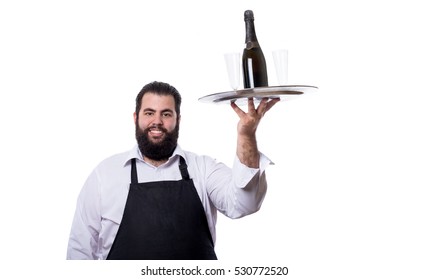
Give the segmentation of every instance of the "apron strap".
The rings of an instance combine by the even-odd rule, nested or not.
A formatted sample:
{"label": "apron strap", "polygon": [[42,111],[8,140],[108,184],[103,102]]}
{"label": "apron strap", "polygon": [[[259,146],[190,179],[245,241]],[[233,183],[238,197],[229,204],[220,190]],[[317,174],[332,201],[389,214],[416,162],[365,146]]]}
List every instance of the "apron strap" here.
{"label": "apron strap", "polygon": [[134,158],[132,158],[131,175],[131,183],[136,184],[138,183],[138,178],[136,166],[136,159]]}
{"label": "apron strap", "polygon": [[188,172],[187,165],[183,157],[181,155],[180,158],[180,162],[179,166],[180,172],[182,176],[182,179],[185,180],[190,180],[190,177]]}

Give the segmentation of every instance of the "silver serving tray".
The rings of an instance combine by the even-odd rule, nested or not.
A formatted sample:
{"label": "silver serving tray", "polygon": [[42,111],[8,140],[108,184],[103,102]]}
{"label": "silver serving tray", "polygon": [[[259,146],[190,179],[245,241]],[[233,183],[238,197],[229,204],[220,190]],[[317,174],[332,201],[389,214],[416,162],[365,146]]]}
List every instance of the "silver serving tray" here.
{"label": "silver serving tray", "polygon": [[197,99],[202,102],[213,103],[228,103],[235,102],[244,101],[249,98],[259,99],[266,98],[280,98],[282,102],[282,100],[290,99],[306,93],[312,92],[318,89],[318,88],[314,86],[298,85],[289,85],[285,86],[281,86],[261,87],[251,88],[233,91],[223,92],[212,94]]}

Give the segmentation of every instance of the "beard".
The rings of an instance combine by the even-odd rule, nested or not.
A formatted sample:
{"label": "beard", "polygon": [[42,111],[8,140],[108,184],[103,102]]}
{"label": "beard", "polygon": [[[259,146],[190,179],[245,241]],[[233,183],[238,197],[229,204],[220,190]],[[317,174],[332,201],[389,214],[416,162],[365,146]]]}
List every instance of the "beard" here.
{"label": "beard", "polygon": [[150,127],[143,130],[139,127],[137,121],[136,128],[136,139],[140,150],[143,155],[144,156],[152,160],[159,161],[164,160],[168,160],[174,151],[177,146],[177,142],[179,133],[179,125],[178,123],[173,131],[169,132],[162,126],[155,126],[158,130],[161,130],[164,134],[164,138],[162,141],[155,143],[150,140],[148,134],[150,129],[154,127],[154,126]]}

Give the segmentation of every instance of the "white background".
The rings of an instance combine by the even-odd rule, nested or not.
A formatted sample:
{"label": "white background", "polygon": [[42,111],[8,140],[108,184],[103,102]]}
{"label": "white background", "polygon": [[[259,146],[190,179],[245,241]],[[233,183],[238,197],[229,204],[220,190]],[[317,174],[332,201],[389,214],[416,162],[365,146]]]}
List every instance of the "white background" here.
{"label": "white background", "polygon": [[129,279],[139,279],[140,263],[122,269],[94,264],[71,263],[65,261],[66,246],[77,195],[85,179],[99,161],[110,155],[127,150],[134,145],[134,127],[132,117],[135,96],[144,84],[156,80],[168,82],[178,88],[183,98],[180,143],[184,149],[213,156],[230,165],[235,151],[236,116],[229,106],[200,103],[198,98],[208,94],[230,90],[223,53],[243,50],[245,37],[243,14],[246,9],[254,10],[257,35],[267,60],[271,86],[276,84],[271,52],[280,48],[289,49],[289,83],[319,86],[317,93],[277,104],[263,119],[258,132],[259,148],[276,163],[267,170],[269,190],[262,209],[254,215],[236,221],[219,216],[217,248],[220,265],[232,269],[235,264],[289,266],[289,279],[427,279],[428,148],[427,123],[427,52],[426,27],[428,23],[424,1],[320,1],[310,0],[288,1],[234,1],[230,0],[202,1],[18,1],[1,1],[0,8],[0,109],[1,135],[0,141],[1,273],[12,273],[12,278],[23,279],[56,275],[64,279],[85,275],[106,278],[125,274]]}

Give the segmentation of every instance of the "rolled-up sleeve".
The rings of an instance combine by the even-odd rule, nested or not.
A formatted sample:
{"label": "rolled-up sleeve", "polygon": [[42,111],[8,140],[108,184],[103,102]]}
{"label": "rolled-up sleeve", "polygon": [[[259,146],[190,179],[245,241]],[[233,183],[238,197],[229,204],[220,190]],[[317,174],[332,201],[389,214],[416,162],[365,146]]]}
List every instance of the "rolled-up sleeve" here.
{"label": "rolled-up sleeve", "polygon": [[230,218],[239,218],[253,213],[259,210],[265,197],[267,190],[267,183],[265,169],[270,165],[274,163],[262,153],[260,153],[260,157],[259,168],[250,168],[240,162],[237,156],[235,158],[232,170],[234,183],[234,196],[235,201],[233,209],[230,214]]}
{"label": "rolled-up sleeve", "polygon": [[210,196],[217,209],[226,216],[235,219],[257,212],[260,208],[267,192],[267,183],[265,171],[267,167],[274,163],[269,159],[264,154],[260,153],[260,157],[259,168],[251,168],[241,163],[236,155],[233,165],[231,169],[221,164],[216,165],[215,171],[209,176]]}

